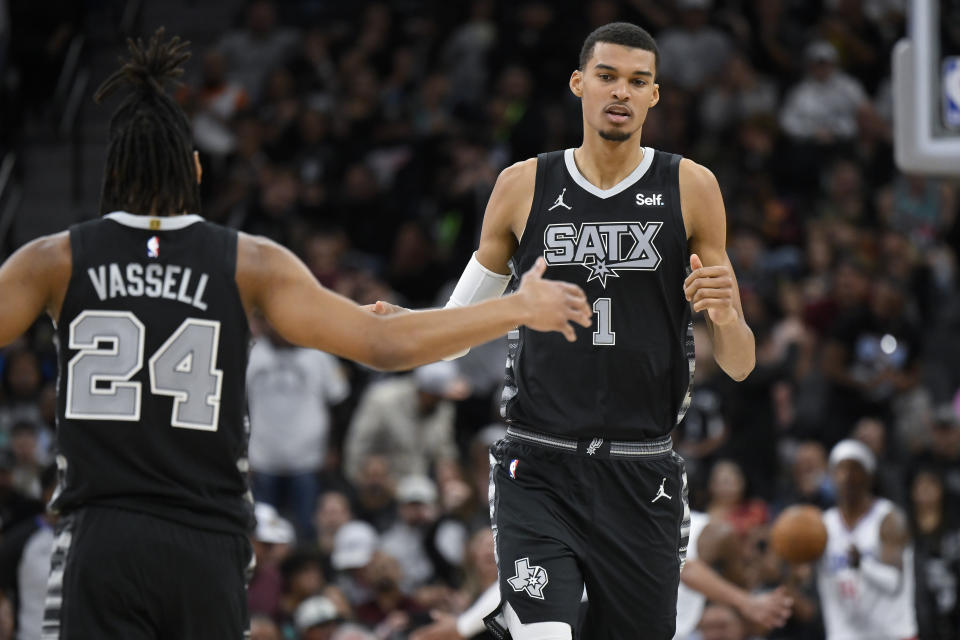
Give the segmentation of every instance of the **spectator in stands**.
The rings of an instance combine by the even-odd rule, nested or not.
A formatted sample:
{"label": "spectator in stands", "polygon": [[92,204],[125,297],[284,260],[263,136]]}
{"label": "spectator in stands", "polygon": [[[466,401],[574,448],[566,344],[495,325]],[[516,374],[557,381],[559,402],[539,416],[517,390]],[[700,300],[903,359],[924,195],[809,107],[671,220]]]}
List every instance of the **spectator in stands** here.
{"label": "spectator in stands", "polygon": [[317,595],[304,600],[298,607],[294,615],[295,627],[299,640],[330,640],[340,625],[343,619],[333,602],[328,598]]}
{"label": "spectator in stands", "polygon": [[341,591],[351,606],[357,606],[362,603],[369,601],[372,596],[372,586],[365,571],[373,559],[379,545],[379,536],[374,528],[366,522],[356,520],[344,524],[338,531],[335,537],[331,563],[336,573],[335,586]]}
{"label": "spectator in stands", "polygon": [[314,514],[314,525],[317,533],[316,540],[318,549],[327,562],[333,552],[335,537],[340,528],[353,518],[352,508],[346,495],[338,491],[326,491],[318,498],[316,510]]}
{"label": "spectator in stands", "polygon": [[776,84],[769,79],[757,73],[746,56],[741,53],[735,53],[728,58],[720,83],[710,83],[705,90],[700,106],[700,117],[707,133],[716,135],[727,132],[735,126],[751,117],[775,115],[779,104],[778,90]]}
{"label": "spectator in stands", "polygon": [[35,353],[27,347],[13,349],[7,353],[2,374],[2,383],[0,391],[5,399],[0,409],[0,446],[8,445],[13,424],[23,421],[38,424],[42,423],[42,416],[37,403],[43,382],[39,361]]}
{"label": "spectator in stands", "polygon": [[359,475],[352,481],[356,495],[355,510],[358,518],[370,523],[379,531],[385,530],[391,526],[396,518],[397,504],[395,498],[395,483],[394,476],[391,471],[391,461],[387,455],[370,455],[362,461]]}
{"label": "spectator in stands", "polygon": [[452,32],[444,47],[442,58],[450,81],[450,94],[453,100],[472,107],[483,98],[483,87],[487,86],[489,79],[488,54],[496,43],[498,27],[493,18],[495,3],[489,0],[474,0],[471,4],[469,19]]}
{"label": "spectator in stands", "polygon": [[872,109],[864,89],[860,82],[837,68],[838,56],[833,45],[825,41],[815,41],[808,46],[805,52],[808,69],[806,77],[788,92],[780,117],[784,131],[792,138],[799,141],[811,141],[824,146],[840,141],[850,141],[857,133],[857,116],[860,111]]}
{"label": "spectator in stands", "polygon": [[348,623],[340,626],[332,635],[330,640],[379,640],[377,635],[358,625]]}
{"label": "spectator in stands", "polygon": [[[0,587],[12,597],[18,633],[17,637],[25,640],[42,637],[44,605],[50,568],[50,558],[53,547],[57,517],[48,511],[19,523],[4,534],[0,543]],[[56,467],[52,465],[45,468],[41,476],[42,499],[45,505],[52,497],[56,484]]]}
{"label": "spectator in stands", "polygon": [[397,485],[398,519],[394,525],[382,534],[380,548],[394,558],[398,564],[402,574],[402,580],[399,586],[406,593],[411,593],[418,587],[425,585],[434,577],[435,569],[432,561],[427,552],[427,537],[437,517],[437,489],[432,480],[425,476],[411,475],[401,479]]}
{"label": "spectator in stands", "polygon": [[937,640],[957,640],[960,636],[960,519],[955,512],[948,511],[945,506],[943,474],[931,468],[921,468],[915,473],[911,486],[911,530],[914,539],[917,585],[916,602],[918,617],[919,637]]}
{"label": "spectator in stands", "polygon": [[233,153],[236,147],[236,136],[231,125],[232,118],[240,111],[249,107],[250,99],[246,91],[239,83],[226,80],[226,63],[223,53],[215,48],[204,53],[202,65],[202,74],[199,86],[193,87],[183,86],[177,96],[187,113],[191,115],[195,144],[209,162],[204,163],[205,169],[209,170],[210,166],[221,169],[226,157]]}
{"label": "spectator in stands", "polygon": [[389,453],[392,472],[397,476],[412,474],[426,474],[436,460],[457,458],[453,428],[455,410],[452,400],[465,397],[469,392],[467,385],[460,377],[455,363],[442,361],[417,368],[412,375],[391,378],[372,384],[361,399],[349,428],[345,445],[345,468],[347,477],[355,480],[358,476],[361,462],[368,456],[375,453]]}
{"label": "spectator in stands", "polygon": [[914,458],[914,462],[917,468],[928,468],[940,472],[943,486],[945,510],[949,513],[960,513],[960,412],[956,406],[943,405],[938,408],[934,416],[930,442],[926,449]]}
{"label": "spectator in stands", "polygon": [[371,591],[370,597],[355,609],[357,621],[371,628],[376,629],[379,635],[388,637],[395,633],[406,630],[410,624],[410,616],[424,613],[423,608],[411,597],[403,592],[400,585],[404,580],[402,569],[396,558],[383,551],[377,551],[364,571]]}
{"label": "spectator in stands", "polygon": [[838,320],[824,351],[823,372],[833,386],[831,412],[837,425],[835,438],[842,437],[844,428],[849,429],[861,415],[870,414],[889,420],[894,418],[894,400],[915,390],[919,380],[919,362],[922,346],[920,330],[907,311],[907,295],[902,284],[889,278],[878,278],[873,282],[869,305],[865,308],[855,309]]}
{"label": "spectator in stands", "polygon": [[284,559],[280,566],[280,570],[283,578],[283,590],[280,603],[280,613],[281,629],[286,633],[291,627],[298,627],[296,616],[301,604],[314,596],[321,595],[330,596],[326,593],[327,585],[322,571],[321,560],[318,554],[308,549],[301,549],[293,552]]}
{"label": "spectator in stands", "polygon": [[297,46],[298,38],[296,31],[276,26],[276,9],[274,3],[269,0],[255,0],[247,6],[245,24],[243,29],[231,31],[225,35],[219,46],[225,60],[228,79],[238,82],[256,103],[260,98],[267,75],[274,69],[292,57]]}
{"label": "spectator in stands", "polygon": [[44,505],[39,499],[27,497],[14,486],[14,472],[16,461],[12,452],[7,448],[0,448],[0,532],[5,533],[16,524],[40,514],[44,512]]}
{"label": "spectator in stands", "polygon": [[699,92],[708,81],[720,75],[732,51],[732,46],[729,36],[709,23],[712,0],[677,0],[676,5],[680,12],[680,26],[669,27],[659,34],[658,43],[661,59],[658,71],[658,81],[669,83],[689,92]]}
{"label": "spectator in stands", "polygon": [[261,614],[253,614],[251,617],[251,627],[250,640],[282,640],[279,628],[273,620],[268,616]]}
{"label": "spectator in stands", "polygon": [[15,488],[27,497],[37,499],[41,498],[42,488],[40,479],[47,461],[41,460],[38,454],[38,448],[37,427],[32,422],[21,421],[14,424],[10,436],[10,444],[15,463],[13,471],[13,483]]}
{"label": "spectator in stands", "polygon": [[296,526],[302,537],[311,538],[315,535],[312,518],[319,490],[318,473],[324,464],[331,425],[330,407],[343,401],[349,393],[349,386],[336,358],[318,351],[298,348],[283,342],[271,329],[255,343],[250,354],[247,375],[248,398],[252,430],[249,449],[250,466],[253,471],[253,489],[255,497],[280,509],[289,507],[294,515]]}
{"label": "spectator in stands", "polygon": [[788,487],[780,492],[780,506],[784,507],[794,504],[812,504],[822,510],[834,505],[834,491],[829,477],[826,452],[822,444],[816,441],[806,441],[798,444],[794,449],[790,466],[790,482]]}
{"label": "spectator in stands", "polygon": [[747,640],[748,636],[746,624],[737,611],[729,605],[714,603],[710,603],[705,607],[700,625],[702,640]]}
{"label": "spectator in stands", "polygon": [[248,587],[248,605],[251,612],[264,614],[271,618],[278,618],[281,612],[280,604],[283,588],[283,580],[278,566],[285,558],[295,540],[294,528],[289,522],[279,516],[271,505],[257,502],[255,510],[257,525],[251,537],[255,563]]}
{"label": "spectator in stands", "polygon": [[[874,480],[878,494],[899,504],[906,504],[908,489],[903,466],[898,455],[899,447],[895,446],[896,440],[895,436],[889,435],[890,429],[883,421],[875,417],[867,416],[858,420],[851,434],[852,438],[866,444],[878,462],[878,467],[874,475]],[[890,446],[887,442],[893,442],[894,446]]]}
{"label": "spectator in stands", "polygon": [[708,512],[712,521],[715,519],[729,522],[741,536],[745,536],[752,529],[768,521],[768,510],[763,501],[749,496],[744,475],[738,464],[730,460],[719,460],[712,468],[708,487],[709,499]]}

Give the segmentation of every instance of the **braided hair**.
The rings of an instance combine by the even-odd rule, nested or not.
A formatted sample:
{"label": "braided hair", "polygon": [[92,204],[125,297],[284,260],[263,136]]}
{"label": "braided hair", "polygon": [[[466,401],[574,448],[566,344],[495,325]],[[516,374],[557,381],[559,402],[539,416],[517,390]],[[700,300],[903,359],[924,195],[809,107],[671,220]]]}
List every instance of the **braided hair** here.
{"label": "braided hair", "polygon": [[182,42],[178,36],[164,41],[164,30],[161,26],[144,46],[142,39],[128,39],[130,59],[119,59],[122,66],[110,75],[97,90],[93,99],[99,104],[124,84],[132,88],[110,118],[107,157],[101,194],[100,214],[121,210],[139,214],[164,215],[200,212],[200,192],[194,163],[191,126],[183,110],[166,92],[165,83],[183,75],[182,64],[190,57],[189,42]]}

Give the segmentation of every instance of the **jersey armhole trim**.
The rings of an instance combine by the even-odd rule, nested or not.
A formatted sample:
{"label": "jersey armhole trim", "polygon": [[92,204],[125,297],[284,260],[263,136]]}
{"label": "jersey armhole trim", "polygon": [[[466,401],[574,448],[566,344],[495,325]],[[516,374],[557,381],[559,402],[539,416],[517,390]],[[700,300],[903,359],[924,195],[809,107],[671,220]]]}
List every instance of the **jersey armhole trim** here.
{"label": "jersey armhole trim", "polygon": [[[227,258],[224,271],[228,282],[232,283],[232,294],[242,317],[242,329],[249,340],[251,333],[246,308],[243,303],[243,301],[237,281],[237,268],[239,256],[239,233],[233,229],[222,227]],[[210,228],[217,229],[216,225],[207,223]]]}
{"label": "jersey armhole trim", "polygon": [[686,256],[689,257],[689,241],[690,239],[683,213],[682,194],[679,183],[679,171],[680,163],[683,159],[683,155],[671,155],[670,160],[669,169],[671,189],[675,189],[675,198],[671,198],[671,201],[676,203],[673,209],[679,223],[678,228],[681,230],[682,240],[685,250]]}
{"label": "jersey armhole trim", "polygon": [[520,254],[528,240],[528,236],[527,229],[532,228],[531,223],[539,210],[542,199],[544,176],[546,169],[546,159],[549,154],[545,153],[537,155],[537,159],[534,190],[534,194],[523,231],[516,250],[515,255]]}
{"label": "jersey armhole trim", "polygon": [[63,319],[66,315],[76,315],[71,313],[72,293],[77,288],[78,284],[84,273],[85,265],[80,259],[83,254],[83,239],[85,224],[73,224],[68,230],[68,241],[70,245],[71,259],[71,271],[60,307],[59,315],[54,324],[58,331]]}

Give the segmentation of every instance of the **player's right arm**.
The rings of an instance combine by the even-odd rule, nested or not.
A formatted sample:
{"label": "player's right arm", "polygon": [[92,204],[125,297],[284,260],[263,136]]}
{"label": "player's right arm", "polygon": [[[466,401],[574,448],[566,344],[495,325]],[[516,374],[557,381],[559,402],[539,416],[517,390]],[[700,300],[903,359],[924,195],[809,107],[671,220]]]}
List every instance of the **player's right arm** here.
{"label": "player's right arm", "polygon": [[589,327],[591,318],[585,295],[578,287],[563,282],[542,280],[545,264],[538,265],[525,274],[521,287],[516,294],[464,308],[384,315],[370,314],[348,299],[321,286],[302,262],[288,250],[267,239],[239,234],[236,279],[246,310],[261,310],[275,330],[286,340],[297,345],[318,349],[384,370],[402,370],[437,360],[452,353],[493,339],[522,324],[541,331],[561,331],[571,342],[576,336],[570,321]]}
{"label": "player's right arm", "polygon": [[790,617],[793,601],[783,586],[768,592],[752,594],[712,568],[712,564],[742,565],[738,539],[732,527],[725,523],[714,521],[707,524],[696,542],[698,557],[687,560],[681,572],[681,580],[689,587],[705,595],[709,599],[727,604],[738,610],[743,617],[766,632],[773,628],[782,627]]}
{"label": "player's right arm", "polygon": [[47,311],[54,320],[58,319],[60,308],[71,275],[72,263],[68,231],[39,238],[22,247],[0,266],[0,347],[7,345],[24,333],[43,311]]}
{"label": "player's right arm", "polygon": [[498,274],[509,274],[508,263],[515,252],[522,236],[533,201],[535,187],[537,159],[531,158],[513,165],[503,170],[498,177],[484,213],[480,242],[476,254],[477,261],[484,267]]}
{"label": "player's right arm", "polygon": [[[498,177],[485,211],[478,250],[472,255],[447,303],[446,308],[459,307],[499,297],[503,294],[510,280],[509,261],[517,248],[525,226],[534,197],[537,160],[533,158],[515,164],[503,170]],[[445,359],[450,360],[467,355],[469,348],[447,355]]]}
{"label": "player's right arm", "polygon": [[768,592],[752,594],[727,580],[699,558],[687,560],[681,572],[681,580],[689,587],[705,595],[708,600],[724,603],[734,607],[749,621],[762,628],[764,632],[783,626],[790,617],[793,600],[788,594],[786,589],[782,586]]}
{"label": "player's right arm", "polygon": [[889,595],[896,594],[903,586],[903,570],[904,554],[910,542],[909,526],[903,513],[895,508],[881,522],[879,534],[880,540],[880,557],[863,556],[856,547],[852,546],[849,553],[851,566],[859,570],[861,577],[879,590]]}
{"label": "player's right arm", "polygon": [[[446,307],[460,307],[501,296],[511,278],[508,263],[517,248],[533,202],[537,162],[535,157],[507,167],[499,175],[485,209],[479,246],[462,273]],[[375,304],[364,306],[365,310],[381,315],[388,315],[409,310],[383,301],[379,301]]]}

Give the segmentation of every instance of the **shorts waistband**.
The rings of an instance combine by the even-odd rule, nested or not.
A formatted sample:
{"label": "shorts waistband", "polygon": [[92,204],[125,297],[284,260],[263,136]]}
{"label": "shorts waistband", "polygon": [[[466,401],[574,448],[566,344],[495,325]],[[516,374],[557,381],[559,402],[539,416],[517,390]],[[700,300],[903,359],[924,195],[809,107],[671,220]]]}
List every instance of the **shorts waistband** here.
{"label": "shorts waistband", "polygon": [[507,439],[588,456],[602,458],[648,458],[662,456],[672,452],[672,440],[669,435],[650,440],[611,440],[597,437],[573,439],[511,426],[508,426],[506,435]]}

